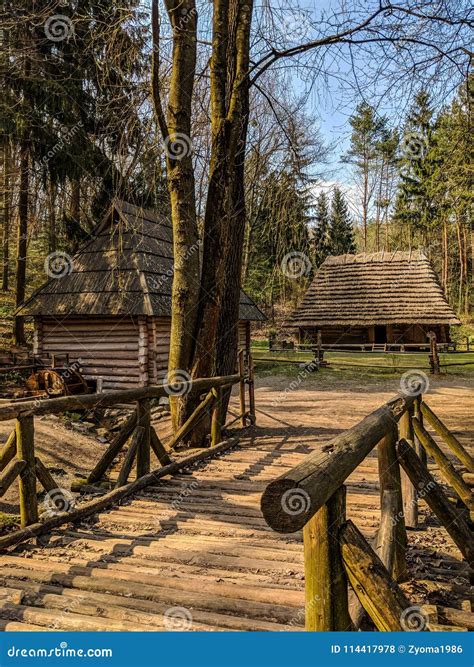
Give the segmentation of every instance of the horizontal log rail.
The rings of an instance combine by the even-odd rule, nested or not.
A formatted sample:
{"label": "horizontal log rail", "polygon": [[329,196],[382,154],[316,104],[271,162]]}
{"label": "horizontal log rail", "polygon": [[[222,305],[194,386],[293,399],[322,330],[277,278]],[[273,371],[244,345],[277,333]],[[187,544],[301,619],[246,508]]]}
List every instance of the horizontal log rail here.
{"label": "horizontal log rail", "polygon": [[[406,578],[406,517],[408,526],[415,529],[418,519],[417,501],[422,498],[444,526],[470,566],[474,566],[474,537],[460,510],[453,505],[429,472],[427,465],[427,453],[433,457],[440,471],[468,507],[472,507],[470,490],[423,425],[424,415],[470,473],[472,457],[423,401],[422,397],[397,396],[373,412],[352,428],[337,436],[325,446],[324,451],[311,454],[301,463],[268,485],[261,498],[262,513],[269,526],[279,532],[288,533],[303,529],[305,580],[305,600],[306,631],[340,631],[366,628],[368,620],[380,631],[439,629],[427,618],[423,620],[423,627],[411,627],[410,614],[412,606],[397,584]],[[381,517],[378,532],[371,546],[354,524],[346,519],[346,492],[344,483],[350,475],[377,445],[379,468]],[[356,595],[349,605],[348,584]]]}
{"label": "horizontal log rail", "polygon": [[327,444],[324,452],[311,454],[300,464],[267,486],[261,500],[262,513],[269,526],[279,532],[288,533],[300,530],[315,513],[319,510],[382,439],[393,425],[397,423],[403,414],[414,402],[414,397],[399,395],[363,419],[360,423],[336,437]]}
{"label": "horizontal log rail", "polygon": [[[150,457],[152,450],[164,470],[170,473],[181,468],[183,464],[174,462],[170,455],[171,450],[188,435],[205,414],[210,415],[209,452],[221,451],[217,448],[223,440],[223,391],[239,383],[241,399],[248,385],[250,410],[241,416],[245,425],[255,423],[255,404],[253,382],[253,364],[249,354],[245,370],[244,359],[241,353],[238,374],[119,391],[113,391],[90,394],[5,404],[0,406],[0,421],[15,419],[15,427],[0,452],[0,496],[4,494],[18,477],[21,528],[28,532],[33,526],[57,526],[56,522],[38,522],[39,511],[37,493],[37,481],[41,484],[47,494],[47,502],[60,509],[72,505],[48,469],[35,454],[34,437],[34,416],[63,413],[72,410],[88,410],[126,404],[135,403],[135,410],[123,423],[117,433],[88,476],[74,484],[74,491],[97,490],[101,492],[114,485],[117,492],[123,489],[139,489],[143,486],[130,486],[128,479],[136,465],[136,482],[143,479],[156,480],[156,474],[150,479]],[[165,446],[161,441],[151,422],[150,400],[166,396],[184,395],[189,393],[198,397],[200,402],[188,419]],[[128,442],[130,442],[115,482],[104,477]],[[112,503],[123,496],[112,491],[101,496],[100,503],[87,505],[93,513],[94,508],[100,509],[109,498]],[[16,540],[15,533],[0,539],[0,545],[11,544],[10,539]],[[76,516],[75,512],[60,512],[64,518]],[[77,516],[84,516],[82,507]],[[52,510],[48,505],[46,515]],[[202,460],[200,456],[191,461]],[[20,537],[27,534],[19,531]],[[34,529],[41,532],[43,528]]]}

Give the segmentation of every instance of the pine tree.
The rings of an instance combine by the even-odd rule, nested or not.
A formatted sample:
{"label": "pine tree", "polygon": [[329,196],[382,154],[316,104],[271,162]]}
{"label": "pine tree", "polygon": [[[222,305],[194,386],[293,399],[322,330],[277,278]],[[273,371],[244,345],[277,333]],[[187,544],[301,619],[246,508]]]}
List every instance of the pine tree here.
{"label": "pine tree", "polygon": [[351,218],[346,200],[340,189],[336,187],[333,192],[331,205],[330,224],[330,246],[332,255],[350,254],[355,252],[355,247],[354,232]]}
{"label": "pine tree", "polygon": [[364,101],[358,105],[355,112],[349,121],[352,128],[351,141],[351,146],[344,160],[354,165],[360,181],[361,192],[362,214],[363,240],[364,250],[367,250],[367,233],[370,207],[376,185],[377,165],[377,145],[386,126],[386,117],[379,117],[373,107]]}
{"label": "pine tree", "polygon": [[318,196],[316,204],[316,214],[315,212],[316,226],[314,240],[314,263],[317,268],[323,263],[327,256],[331,254],[330,224],[329,205],[328,197],[325,192],[321,192]]}

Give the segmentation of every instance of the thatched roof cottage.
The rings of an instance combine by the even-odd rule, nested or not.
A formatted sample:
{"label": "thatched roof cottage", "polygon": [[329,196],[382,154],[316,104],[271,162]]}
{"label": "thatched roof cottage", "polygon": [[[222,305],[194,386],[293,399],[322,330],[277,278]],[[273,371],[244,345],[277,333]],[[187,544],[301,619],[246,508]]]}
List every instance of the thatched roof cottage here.
{"label": "thatched roof cottage", "polygon": [[[89,380],[102,379],[102,386],[107,389],[121,389],[152,384],[162,380],[167,373],[171,319],[171,292],[173,272],[172,226],[168,220],[152,211],[140,209],[122,201],[116,201],[90,241],[84,244],[70,262],[52,268],[58,273],[36,291],[20,310],[20,314],[34,316],[35,328],[34,353],[40,356],[69,353],[69,363],[80,359],[84,376]],[[250,346],[250,321],[266,319],[263,314],[242,290],[240,300],[239,346],[248,351]]]}
{"label": "thatched roof cottage", "polygon": [[426,343],[428,331],[434,331],[439,342],[449,342],[449,326],[461,323],[447,302],[434,270],[429,260],[421,250],[406,252],[383,252],[366,254],[331,256],[326,259],[317,272],[299,307],[293,313],[285,325],[298,330],[301,342],[316,342],[318,330],[322,333],[322,344],[364,344],[383,345],[392,343],[407,344]]}

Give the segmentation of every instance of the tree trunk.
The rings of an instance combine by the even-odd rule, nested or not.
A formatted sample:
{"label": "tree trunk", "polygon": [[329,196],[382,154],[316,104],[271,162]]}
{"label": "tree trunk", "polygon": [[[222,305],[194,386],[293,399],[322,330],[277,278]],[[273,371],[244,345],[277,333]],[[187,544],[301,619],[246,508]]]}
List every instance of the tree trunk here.
{"label": "tree trunk", "polygon": [[10,204],[11,200],[10,185],[10,171],[11,165],[10,144],[8,140],[4,144],[3,167],[3,212],[2,243],[3,252],[2,261],[2,291],[8,291],[9,287],[9,238],[11,222],[10,218],[11,212]]}
{"label": "tree trunk", "polygon": [[[20,180],[19,203],[19,216],[16,265],[16,290],[15,294],[16,302],[16,308],[23,304],[25,298],[26,276],[27,243],[28,225],[29,171],[29,148],[27,143],[23,141],[20,147]],[[14,343],[21,346],[26,344],[24,328],[24,318],[15,314],[14,323]]]}
{"label": "tree trunk", "polygon": [[56,223],[56,188],[50,179],[49,184],[49,199],[48,197],[49,212],[48,244],[49,254],[56,252],[57,246]]}

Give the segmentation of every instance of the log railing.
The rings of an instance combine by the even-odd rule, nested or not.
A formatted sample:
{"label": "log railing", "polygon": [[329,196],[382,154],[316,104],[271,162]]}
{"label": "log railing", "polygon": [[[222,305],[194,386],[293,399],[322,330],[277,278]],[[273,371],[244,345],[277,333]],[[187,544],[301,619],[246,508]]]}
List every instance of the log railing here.
{"label": "log railing", "polygon": [[[108,489],[111,502],[116,498],[112,489],[130,488],[128,481],[135,464],[136,470],[136,482],[150,477],[150,456],[152,450],[162,466],[161,470],[180,468],[182,464],[175,464],[171,457],[172,449],[189,434],[206,412],[210,414],[210,450],[217,451],[221,443],[223,423],[223,392],[239,383],[241,400],[243,387],[244,411],[240,416],[244,424],[255,423],[255,405],[253,395],[253,369],[251,359],[247,365],[247,374],[198,379],[190,381],[125,390],[4,404],[0,406],[0,421],[15,419],[15,427],[0,451],[0,498],[18,478],[19,482],[20,522],[26,539],[32,526],[42,525],[47,527],[48,520],[38,525],[37,481],[50,496],[65,523],[70,515],[62,510],[70,505],[62,490],[42,461],[35,455],[34,432],[34,416],[49,414],[60,414],[71,410],[78,411],[90,410],[128,403],[136,404],[133,413],[126,419],[100,459],[86,478],[72,485],[72,491],[96,491],[104,495]],[[190,392],[202,399],[188,419],[165,446],[161,441],[151,422],[150,400],[162,397],[185,394]],[[119,453],[128,442],[129,446],[115,483],[103,479]],[[0,538],[0,548],[18,540],[14,533]],[[248,385],[250,410],[245,412],[245,389]],[[94,502],[88,504],[92,511]],[[102,508],[104,498],[99,501]],[[53,524],[57,526],[57,516]]]}
{"label": "log railing", "polygon": [[[350,630],[361,626],[361,620],[367,613],[377,630],[407,630],[406,612],[412,605],[397,584],[406,578],[406,526],[417,527],[417,505],[419,497],[423,499],[445,527],[467,561],[472,565],[474,554],[474,539],[462,513],[449,499],[429,471],[426,462],[428,454],[434,458],[440,473],[453,488],[460,501],[471,510],[471,497],[466,494],[467,486],[423,426],[424,415],[469,472],[473,472],[472,459],[459,442],[419,397],[399,395],[371,413],[355,426],[339,435],[326,445],[323,452],[316,452],[306,457],[304,461],[267,486],[261,500],[262,513],[269,526],[278,532],[289,533],[303,529],[305,580],[305,605],[306,629],[312,631]],[[346,519],[346,493],[345,482],[376,446],[378,455],[381,514],[380,526],[373,544],[369,544],[354,524]],[[355,595],[350,601],[348,583]]]}

